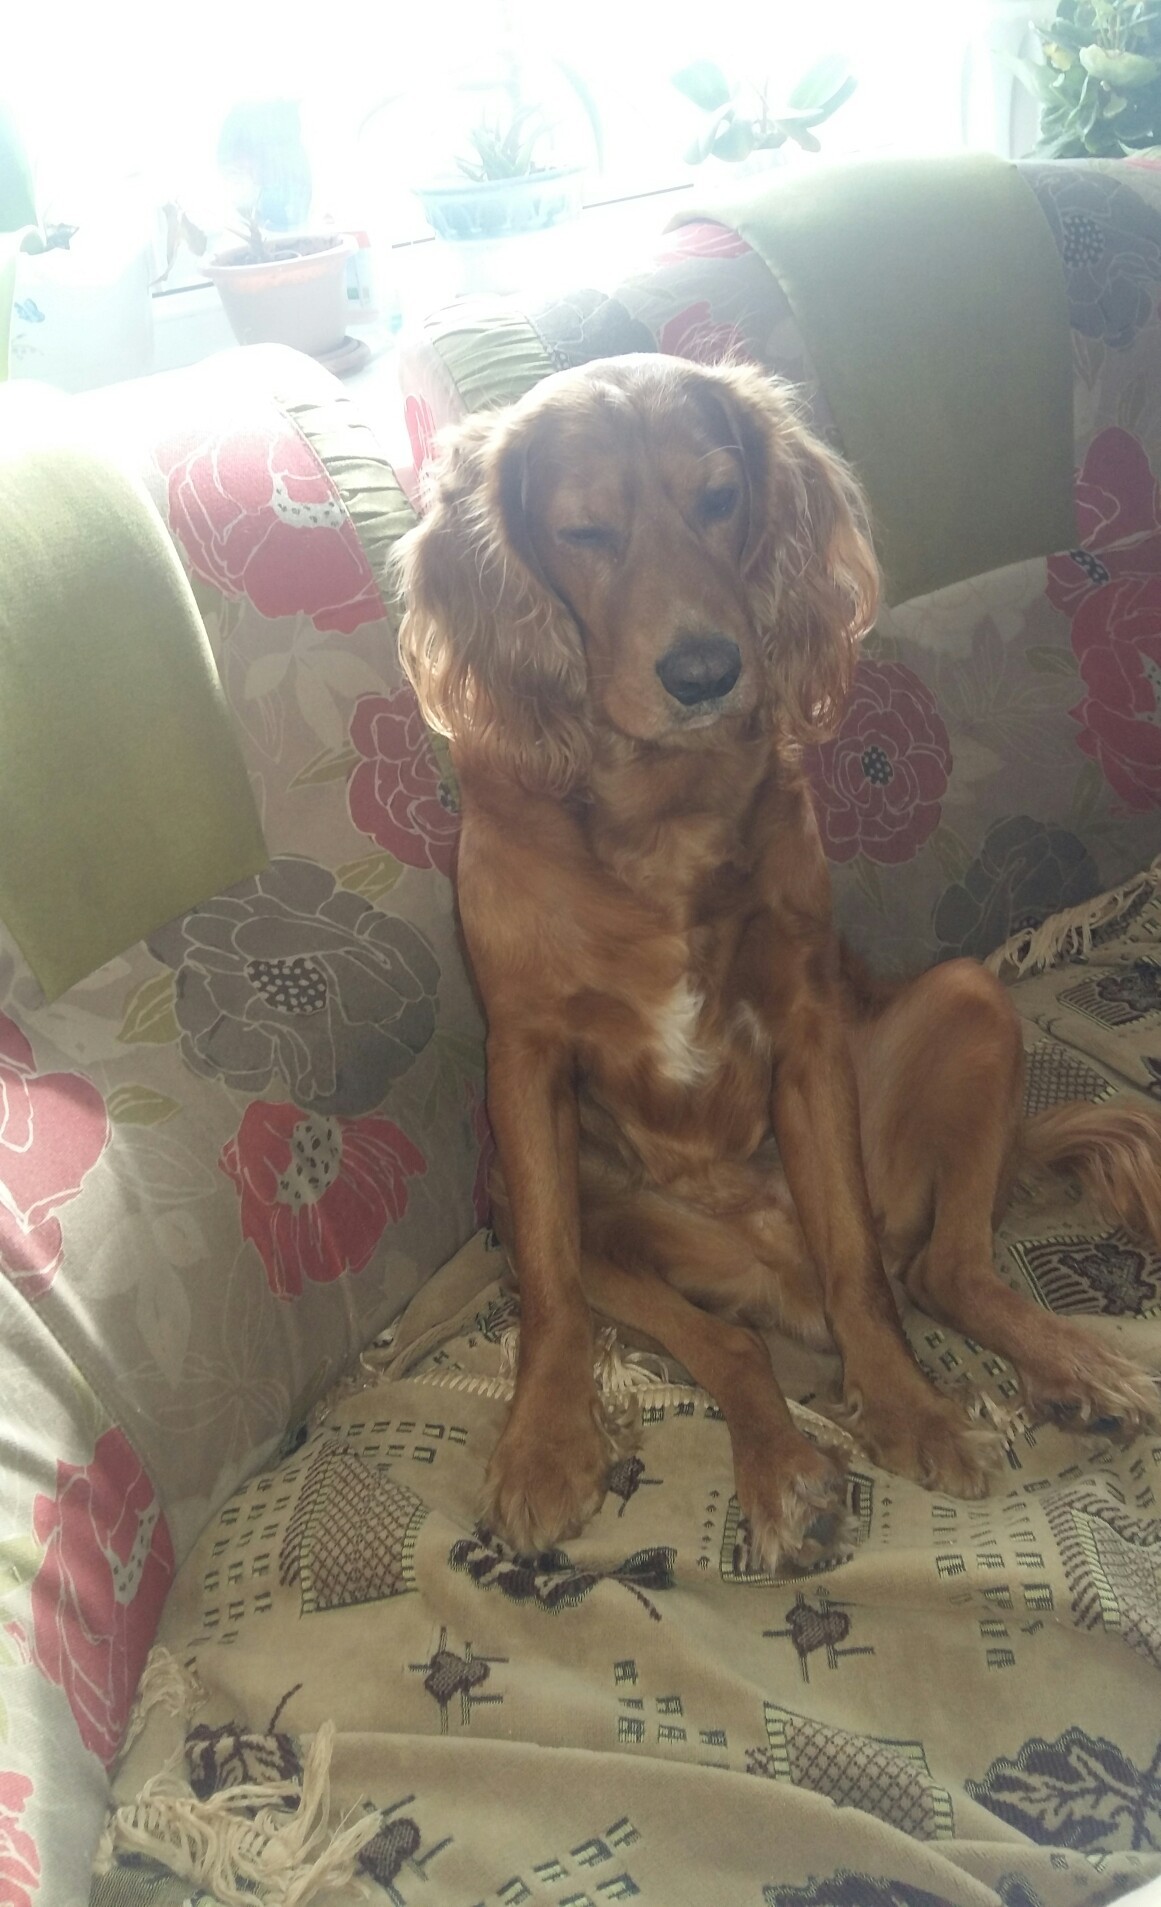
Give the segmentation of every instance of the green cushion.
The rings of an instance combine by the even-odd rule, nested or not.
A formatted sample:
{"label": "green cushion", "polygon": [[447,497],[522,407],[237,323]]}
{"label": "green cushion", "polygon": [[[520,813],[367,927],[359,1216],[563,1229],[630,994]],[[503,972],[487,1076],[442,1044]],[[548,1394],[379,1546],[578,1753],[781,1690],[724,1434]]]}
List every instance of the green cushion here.
{"label": "green cushion", "polygon": [[785,292],[833,414],[841,443],[867,490],[890,601],[895,603],[1014,562],[1068,548],[1077,541],[1072,495],[1073,445],[1071,336],[1060,255],[1034,194],[1015,167],[985,154],[781,168],[684,210],[673,224],[709,216],[737,230],[763,258]]}
{"label": "green cushion", "polygon": [[269,855],[202,621],[173,546],[141,483],[79,438],[68,401],[10,384],[0,400],[0,518],[5,528],[0,584],[0,912],[49,1000],[167,921],[264,867]]}

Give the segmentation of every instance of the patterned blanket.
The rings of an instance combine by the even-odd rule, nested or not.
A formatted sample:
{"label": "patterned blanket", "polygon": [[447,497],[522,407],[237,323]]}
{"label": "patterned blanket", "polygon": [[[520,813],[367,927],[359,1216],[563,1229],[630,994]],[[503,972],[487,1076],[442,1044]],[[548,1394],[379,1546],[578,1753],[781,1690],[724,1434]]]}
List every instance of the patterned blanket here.
{"label": "patterned blanket", "polygon": [[[510,1397],[519,1319],[501,1255],[482,1234],[427,1287],[280,1463],[250,1480],[215,1517],[177,1580],[146,1676],[94,1882],[93,1907],[177,1907],[178,1902],[324,1904],[365,1896],[405,1907],[596,1907],[632,1900],[651,1907],[1076,1907],[1116,1898],[1161,1871],[1161,1437],[1124,1448],[1025,1421],[1010,1367],[970,1341],[910,1312],[910,1341],[938,1383],[976,1386],[1007,1425],[1007,1476],[985,1503],[962,1503],[881,1473],[850,1443],[850,1501],[860,1536],[851,1560],[813,1573],[755,1574],[739,1526],[726,1429],[712,1400],[651,1351],[600,1332],[597,1361],[609,1408],[638,1424],[636,1448],[614,1468],[604,1509],[583,1536],[552,1553],[517,1558],[474,1523],[482,1470]],[[1029,1055],[1029,1105],[1161,1090],[1161,868],[1109,904],[1014,951],[1015,968],[1049,967],[1017,984]],[[1023,1187],[1001,1226],[996,1259],[1006,1280],[1146,1362],[1161,1364],[1161,1254],[1097,1221],[1071,1186]],[[832,1438],[838,1361],[772,1339],[772,1355],[804,1429]]]}

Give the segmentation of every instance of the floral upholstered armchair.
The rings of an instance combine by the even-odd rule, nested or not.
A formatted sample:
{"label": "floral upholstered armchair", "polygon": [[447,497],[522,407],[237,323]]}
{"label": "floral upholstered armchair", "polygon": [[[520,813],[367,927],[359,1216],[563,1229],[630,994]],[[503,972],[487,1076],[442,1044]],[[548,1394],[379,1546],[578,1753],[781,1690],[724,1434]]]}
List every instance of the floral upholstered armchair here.
{"label": "floral upholstered armchair", "polygon": [[[450,875],[457,827],[455,787],[399,673],[387,556],[415,517],[421,481],[393,469],[355,402],[310,361],[265,347],[70,405],[181,559],[171,590],[206,650],[262,833],[260,865],[149,928],[59,991],[40,984],[18,934],[0,926],[0,1894],[4,1906],[176,1906],[334,1907],[363,1893],[394,1907],[748,1901],[782,1907],[1089,1907],[1155,1874],[1160,1837],[1158,1444],[1110,1453],[1009,1416],[1008,1475],[991,1505],[955,1505],[879,1475],[851,1448],[857,1557],[824,1578],[766,1579],[747,1569],[720,1412],[680,1374],[598,1335],[601,1384],[619,1408],[638,1400],[642,1448],[616,1468],[602,1515],[568,1551],[514,1559],[473,1525],[480,1477],[510,1389],[519,1307],[484,1236],[488,1155],[481,1025],[457,942]],[[1082,957],[1022,982],[1031,1101],[1161,1092],[1161,898],[1145,868],[1161,846],[1161,172],[1143,163],[1025,167],[1058,249],[1072,317],[1076,546],[892,606],[869,644],[843,725],[810,763],[843,928],[877,963],[898,968],[1023,937],[1018,965]],[[705,217],[661,238],[655,259],[613,292],[583,291],[545,308],[465,304],[435,318],[399,355],[417,468],[439,423],[516,396],[553,368],[623,349],[746,355],[805,384],[821,428],[829,421],[790,308],[752,245]],[[1059,1208],[1019,1207],[1000,1245],[1006,1275],[1042,1302],[1161,1358],[1161,1260],[1063,1195]],[[969,1381],[1013,1412],[1011,1374],[968,1341],[909,1316],[915,1352],[943,1382]],[[88,627],[100,566],[61,545],[49,598],[60,634]],[[828,1374],[782,1346],[780,1376],[808,1425]],[[0,560],[0,720],[7,636],[21,627],[20,571]],[[1049,914],[1081,908],[1076,931],[1036,932]]]}

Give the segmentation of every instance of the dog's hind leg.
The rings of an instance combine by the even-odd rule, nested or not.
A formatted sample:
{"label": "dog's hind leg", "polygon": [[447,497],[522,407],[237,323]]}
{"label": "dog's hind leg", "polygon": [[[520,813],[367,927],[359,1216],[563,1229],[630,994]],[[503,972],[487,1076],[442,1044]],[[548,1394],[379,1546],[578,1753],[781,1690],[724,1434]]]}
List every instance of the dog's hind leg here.
{"label": "dog's hind leg", "polygon": [[993,1224],[1004,1204],[1019,1151],[1023,1073],[1020,1030],[1009,999],[998,983],[973,963],[954,962],[925,974],[883,1014],[859,1069],[867,1079],[865,1147],[872,1198],[906,1258],[907,1233],[930,1233],[907,1263],[903,1282],[919,1307],[1006,1357],[1017,1369],[1026,1401],[1035,1414],[1079,1430],[1095,1426],[1130,1437],[1157,1419],[1158,1390],[1147,1374],[1068,1319],[1057,1317],[1005,1284],[994,1269]]}
{"label": "dog's hind leg", "polygon": [[760,1330],[776,1329],[817,1349],[835,1349],[824,1312],[822,1288],[785,1188],[778,1197],[768,1169],[717,1167],[680,1192],[648,1188],[589,1196],[582,1204],[582,1234],[585,1247],[631,1269],[642,1265],[654,1270],[701,1309]]}

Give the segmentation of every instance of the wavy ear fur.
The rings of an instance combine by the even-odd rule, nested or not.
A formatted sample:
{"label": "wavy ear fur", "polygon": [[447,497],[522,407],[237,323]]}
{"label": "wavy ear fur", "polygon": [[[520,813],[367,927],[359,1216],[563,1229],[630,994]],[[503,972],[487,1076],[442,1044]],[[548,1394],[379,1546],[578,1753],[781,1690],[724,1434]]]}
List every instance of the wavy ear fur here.
{"label": "wavy ear fur", "polygon": [[748,477],[750,518],[743,568],[766,652],[776,716],[799,742],[822,740],[837,725],[850,693],[859,642],[875,619],[881,579],[870,538],[866,502],[851,469],[804,426],[789,386],[752,367],[724,367],[715,375],[736,430]]}
{"label": "wavy ear fur", "polygon": [[401,656],[430,726],[447,734],[468,755],[536,792],[564,794],[584,775],[590,754],[585,661],[579,633],[569,612],[540,577],[524,526],[524,494],[528,429],[523,420],[486,415],[470,420],[443,440],[434,474],[432,504],[421,523],[399,545],[395,561],[407,604],[400,637]]}

